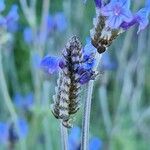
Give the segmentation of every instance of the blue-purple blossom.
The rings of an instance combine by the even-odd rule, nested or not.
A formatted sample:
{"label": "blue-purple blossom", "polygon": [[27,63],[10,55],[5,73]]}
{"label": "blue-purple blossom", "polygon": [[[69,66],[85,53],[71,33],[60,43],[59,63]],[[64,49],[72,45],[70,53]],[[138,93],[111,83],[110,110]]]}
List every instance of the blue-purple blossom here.
{"label": "blue-purple blossom", "polygon": [[95,4],[97,8],[101,8],[103,5],[103,4],[102,0],[94,0]]}
{"label": "blue-purple blossom", "polygon": [[132,14],[129,8],[130,6],[130,0],[111,0],[111,2],[105,6],[100,9],[102,10],[100,10],[102,15],[107,17],[106,24],[106,26],[110,27],[112,29],[116,29],[120,27],[120,25],[124,22],[130,22],[132,19]]}
{"label": "blue-purple blossom", "polygon": [[79,83],[83,85],[84,84],[88,83],[91,79],[95,79],[93,78],[94,72],[93,70],[92,70],[95,65],[95,59],[96,49],[91,43],[91,39],[87,38],[86,40],[86,44],[84,48],[83,49],[83,62],[82,67],[81,65],[78,69],[78,74],[80,75],[79,82]]}
{"label": "blue-purple blossom", "polygon": [[50,32],[53,30],[55,25],[54,24],[53,16],[52,15],[48,15],[47,18],[47,30]]}
{"label": "blue-purple blossom", "polygon": [[18,23],[17,22],[19,18],[18,10],[18,6],[16,5],[12,5],[11,9],[6,17],[6,19],[7,29],[11,32],[15,32],[18,28]]}
{"label": "blue-purple blossom", "polygon": [[21,109],[22,110],[28,111],[29,110],[33,107],[33,93],[30,93],[24,96],[18,93],[14,96],[14,102],[16,106],[17,107]]}
{"label": "blue-purple blossom", "polygon": [[81,132],[79,127],[73,127],[70,132],[69,137],[69,150],[78,150],[80,147],[80,134]]}
{"label": "blue-purple blossom", "polygon": [[8,129],[8,124],[3,122],[0,122],[0,145],[2,143],[6,143],[8,139],[9,132],[8,131],[9,127]]}
{"label": "blue-purple blossom", "polygon": [[60,58],[53,56],[47,56],[43,58],[41,62],[41,67],[45,72],[49,74],[53,74],[53,73],[58,71],[60,67],[59,68],[59,64]]}
{"label": "blue-purple blossom", "polygon": [[83,49],[83,59],[85,60],[83,60],[85,63],[83,65],[84,68],[88,70],[93,68],[95,64],[95,55],[97,50],[96,49],[92,44],[91,41],[91,39],[87,38],[86,40],[86,44],[84,48]]}
{"label": "blue-purple blossom", "polygon": [[121,25],[122,28],[126,30],[136,24],[139,24],[138,34],[141,30],[144,30],[147,26],[149,22],[148,17],[149,17],[150,7],[146,7],[141,9],[134,15],[134,16],[132,20],[129,22],[123,22]]}
{"label": "blue-purple blossom", "polygon": [[1,12],[5,9],[5,5],[4,0],[1,0],[0,3],[0,12]]}
{"label": "blue-purple blossom", "polygon": [[32,29],[28,27],[27,26],[24,30],[23,35],[24,40],[27,44],[31,44],[32,40],[33,40],[33,36]]}
{"label": "blue-purple blossom", "polygon": [[[83,85],[84,84],[88,83],[92,78],[94,74],[94,71],[90,70],[92,69],[88,69],[88,70],[83,67],[79,67],[81,68],[78,68],[78,75],[80,75],[79,80],[78,82]],[[94,78],[93,77],[93,79],[94,79]]]}
{"label": "blue-purple blossom", "polygon": [[[14,123],[10,122],[0,122],[0,140],[1,144],[5,144],[9,142],[11,143],[11,142],[13,143],[17,141],[19,137],[20,138],[25,138],[27,136],[28,130],[28,126],[27,121],[22,118],[21,118],[17,121],[17,125],[16,123],[18,130],[15,129]],[[19,136],[17,132],[17,130],[19,132]]]}
{"label": "blue-purple blossom", "polygon": [[150,0],[146,0],[145,2],[145,6],[150,12]]}
{"label": "blue-purple blossom", "polygon": [[25,138],[27,136],[28,130],[28,125],[26,120],[22,118],[19,119],[17,124],[20,138]]}
{"label": "blue-purple blossom", "polygon": [[61,32],[65,30],[67,26],[67,24],[66,17],[65,17],[63,12],[58,12],[54,15],[49,15],[47,18],[47,28],[49,32],[51,32],[55,30]]}
{"label": "blue-purple blossom", "polygon": [[65,19],[64,13],[60,12],[56,13],[56,15],[54,17],[54,23],[57,30],[61,32],[65,30],[67,26],[66,17]]}
{"label": "blue-purple blossom", "polygon": [[104,70],[112,70],[116,69],[117,65],[117,63],[111,59],[110,54],[107,52],[105,52],[102,56],[101,61],[100,68]]}
{"label": "blue-purple blossom", "polygon": [[[79,150],[81,146],[80,135],[81,137],[81,130],[80,128],[76,126],[77,127],[73,127],[70,132],[69,137],[69,150]],[[102,142],[99,138],[95,137],[92,137],[89,142],[89,150],[101,150],[102,148]]]}
{"label": "blue-purple blossom", "polygon": [[89,143],[89,150],[101,150],[102,148],[102,142],[99,138],[95,137],[91,138],[91,139]]}

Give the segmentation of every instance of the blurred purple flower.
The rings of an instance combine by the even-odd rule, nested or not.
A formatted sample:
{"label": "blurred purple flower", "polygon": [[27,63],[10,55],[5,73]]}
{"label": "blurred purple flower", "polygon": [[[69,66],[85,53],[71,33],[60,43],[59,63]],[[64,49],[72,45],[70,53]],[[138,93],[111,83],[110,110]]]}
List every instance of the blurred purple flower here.
{"label": "blurred purple flower", "polygon": [[49,15],[47,19],[47,23],[48,31],[51,32],[55,30],[60,32],[64,31],[67,27],[67,24],[66,17],[65,17],[63,12],[57,12],[56,14],[52,16],[53,15]]}
{"label": "blurred purple flower", "polygon": [[101,150],[102,148],[102,142],[99,138],[95,137],[94,137],[90,140],[89,145],[89,150]]}
{"label": "blurred purple flower", "polygon": [[132,19],[132,14],[130,10],[129,11],[130,4],[130,0],[111,0],[111,2],[105,6],[100,9],[102,10],[100,10],[103,16],[107,16],[108,17],[106,21],[106,25],[112,29],[116,29],[119,28],[123,21],[124,22],[130,22]]}
{"label": "blurred purple flower", "polygon": [[4,0],[1,0],[0,3],[0,12],[1,12],[5,9],[5,5]]}
{"label": "blurred purple flower", "polygon": [[53,30],[55,25],[54,24],[53,16],[52,15],[48,15],[47,20],[47,27],[49,32],[51,32]]}
{"label": "blurred purple flower", "polygon": [[8,31],[13,32],[17,31],[18,27],[18,22],[17,22],[19,18],[18,10],[18,6],[16,5],[12,5],[11,9],[6,17],[6,22]]}
{"label": "blurred purple flower", "polygon": [[86,40],[86,44],[83,50],[83,56],[85,64],[84,62],[84,68],[88,70],[93,68],[95,64],[95,54],[97,50],[96,49],[92,44],[91,41],[91,39],[87,38]]}
{"label": "blurred purple flower", "polygon": [[73,127],[70,132],[69,137],[69,150],[79,150],[80,148],[80,132],[81,132],[79,127]]}
{"label": "blurred purple flower", "polygon": [[[80,140],[81,132],[80,128],[76,126],[77,127],[73,127],[70,132],[69,137],[69,150],[80,150],[81,144]],[[89,150],[101,150],[102,148],[102,142],[99,138],[95,137],[94,137],[90,139],[89,144]]]}
{"label": "blurred purple flower", "polygon": [[3,142],[1,143],[6,144],[8,142],[13,143],[17,141],[18,139],[18,137],[22,138],[21,139],[26,137],[28,132],[28,125],[26,121],[27,120],[25,120],[21,118],[20,118],[17,123],[18,131],[19,131],[19,137],[17,132],[16,132],[17,130],[15,128],[14,123],[11,122],[11,123],[0,122],[0,142]]}
{"label": "blurred purple flower", "polygon": [[8,129],[8,124],[4,123],[5,122],[0,122],[0,145],[2,143],[6,143],[8,139],[9,132],[8,131],[9,127]]}
{"label": "blurred purple flower", "polygon": [[94,0],[95,4],[97,8],[101,8],[103,6],[103,2],[102,1],[104,0]]}
{"label": "blurred purple flower", "polygon": [[150,12],[150,0],[146,0],[145,2],[145,6]]}
{"label": "blurred purple flower", "polygon": [[65,19],[64,13],[60,12],[59,12],[55,14],[54,19],[55,26],[57,30],[61,32],[65,30],[67,26],[66,17]]}
{"label": "blurred purple flower", "polygon": [[133,25],[138,24],[139,24],[138,34],[141,30],[144,30],[147,26],[149,22],[148,17],[149,17],[150,7],[146,7],[141,9],[134,15],[134,16],[132,20],[129,22],[123,22],[121,25],[122,28],[126,30],[133,26]]}
{"label": "blurred purple flower", "polygon": [[51,56],[45,56],[42,60],[40,66],[41,64],[41,67],[45,72],[49,74],[53,74],[53,73],[58,71],[60,67],[59,66],[60,58],[59,57]]}
{"label": "blurred purple flower", "polygon": [[117,65],[117,63],[115,61],[111,60],[110,54],[107,52],[105,52],[102,56],[101,60],[101,64],[100,67],[104,70],[112,70],[116,69]]}
{"label": "blurred purple flower", "polygon": [[86,39],[86,44],[84,48],[83,49],[83,62],[84,62],[78,69],[78,74],[80,75],[79,82],[79,83],[83,85],[84,84],[88,83],[90,80],[94,79],[93,77],[94,73],[93,68],[95,65],[95,59],[96,49],[91,43],[91,39],[89,38]]}
{"label": "blurred purple flower", "polygon": [[23,35],[24,40],[27,44],[31,44],[31,43],[33,39],[32,31],[30,27],[26,27],[24,30]]}
{"label": "blurred purple flower", "polygon": [[21,117],[18,121],[17,127],[18,126],[20,138],[25,138],[27,136],[28,130],[28,125],[26,120],[22,118]]}
{"label": "blurred purple flower", "polygon": [[[22,139],[26,137],[28,132],[28,125],[26,120],[22,118],[20,118],[17,122],[17,126],[18,130],[16,129],[14,123],[10,123],[9,126],[9,133],[8,138],[9,142],[13,143],[14,144],[19,138]],[[17,130],[19,132],[19,136],[17,132]]]}
{"label": "blurred purple flower", "polygon": [[18,93],[14,96],[14,102],[16,106],[22,110],[26,111],[30,110],[33,106],[33,93],[30,93],[24,96]]}

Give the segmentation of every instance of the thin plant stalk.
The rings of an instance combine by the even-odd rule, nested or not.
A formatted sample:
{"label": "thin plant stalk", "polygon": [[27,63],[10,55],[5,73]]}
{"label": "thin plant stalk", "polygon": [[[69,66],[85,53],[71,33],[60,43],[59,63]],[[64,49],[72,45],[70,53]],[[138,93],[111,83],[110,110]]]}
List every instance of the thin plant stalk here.
{"label": "thin plant stalk", "polygon": [[[88,88],[87,99],[85,100],[84,109],[83,116],[82,131],[82,139],[81,146],[81,150],[88,150],[89,142],[89,132],[90,120],[91,104],[93,90],[94,84],[94,80],[91,80],[88,84]],[[97,70],[100,60],[102,55],[101,56],[98,52],[96,55],[96,64],[94,70]]]}
{"label": "thin plant stalk", "polygon": [[108,103],[107,90],[105,85],[102,85],[99,90],[100,103],[102,112],[103,119],[104,121],[105,127],[107,134],[108,138],[111,130],[112,124],[110,114],[108,107]]}
{"label": "thin plant stalk", "polygon": [[[20,137],[20,135],[17,123],[18,117],[12,102],[10,96],[8,92],[8,90],[5,77],[4,74],[2,62],[2,61],[1,46],[0,48],[0,77],[1,89],[3,94],[4,102],[5,102],[9,112],[11,116],[11,118],[13,122],[14,123],[17,130],[18,136]],[[20,140],[20,138],[19,139],[20,148],[21,150],[25,150],[25,144],[23,140]]]}
{"label": "thin plant stalk", "polygon": [[68,132],[67,128],[62,125],[62,122],[60,122],[61,134],[61,140],[62,150],[68,150]]}

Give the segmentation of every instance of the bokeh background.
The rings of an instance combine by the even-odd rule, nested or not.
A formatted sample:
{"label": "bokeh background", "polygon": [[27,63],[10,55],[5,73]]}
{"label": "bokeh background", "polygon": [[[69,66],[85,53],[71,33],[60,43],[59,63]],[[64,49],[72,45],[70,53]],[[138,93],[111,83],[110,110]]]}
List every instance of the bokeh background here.
{"label": "bokeh background", "polygon": [[[44,74],[40,68],[40,61],[46,55],[61,55],[61,51],[66,43],[67,39],[74,35],[79,36],[84,46],[90,34],[90,30],[93,26],[92,20],[95,15],[95,6],[93,0],[88,0],[85,5],[82,0],[1,0],[0,3],[0,150],[61,150],[61,141],[59,120],[55,119],[50,110],[50,106],[55,89],[58,74],[52,75]],[[149,26],[137,36],[137,31],[136,26],[117,38],[108,51],[103,54],[99,69],[100,75],[96,80],[93,94],[91,115],[90,132],[90,150],[149,150],[150,138],[150,59],[150,29]],[[76,114],[73,128],[69,130],[69,150],[78,150],[80,146],[80,140],[82,120],[83,104],[87,92],[86,86],[82,88],[81,99],[81,110]],[[144,0],[131,1],[133,13],[144,5]]]}

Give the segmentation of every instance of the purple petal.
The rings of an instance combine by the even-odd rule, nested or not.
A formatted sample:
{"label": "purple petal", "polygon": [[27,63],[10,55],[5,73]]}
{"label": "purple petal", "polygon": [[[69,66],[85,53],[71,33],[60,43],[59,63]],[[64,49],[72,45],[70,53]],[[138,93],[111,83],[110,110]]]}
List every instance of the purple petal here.
{"label": "purple petal", "polygon": [[127,9],[129,9],[131,2],[131,0],[118,0],[121,4],[121,6]]}
{"label": "purple petal", "polygon": [[112,16],[107,19],[109,20],[106,20],[106,25],[112,29],[116,29],[120,26],[122,22],[122,18],[118,16]]}
{"label": "purple petal", "polygon": [[123,8],[121,15],[122,13],[122,17],[123,21],[128,22],[130,22],[133,18],[133,16],[130,10],[124,9]]}
{"label": "purple petal", "polygon": [[104,16],[108,16],[113,15],[113,6],[115,5],[110,2],[109,4],[101,8],[101,10],[100,10],[102,15]]}
{"label": "purple petal", "polygon": [[91,139],[89,143],[89,150],[101,150],[102,148],[102,142],[99,138],[95,137]]}
{"label": "purple petal", "polygon": [[101,8],[102,6],[102,0],[94,0],[95,4],[97,8]]}
{"label": "purple petal", "polygon": [[41,67],[45,72],[49,74],[53,74],[53,73],[58,71],[59,69],[59,63],[60,59],[58,57],[50,56],[46,56],[46,58],[45,56],[41,62]]}
{"label": "purple petal", "polygon": [[149,12],[147,9],[148,8],[144,8],[140,10],[139,10],[137,14],[136,13],[137,17],[137,20],[139,24],[138,34],[141,30],[142,30],[146,28],[149,22],[148,18]]}

